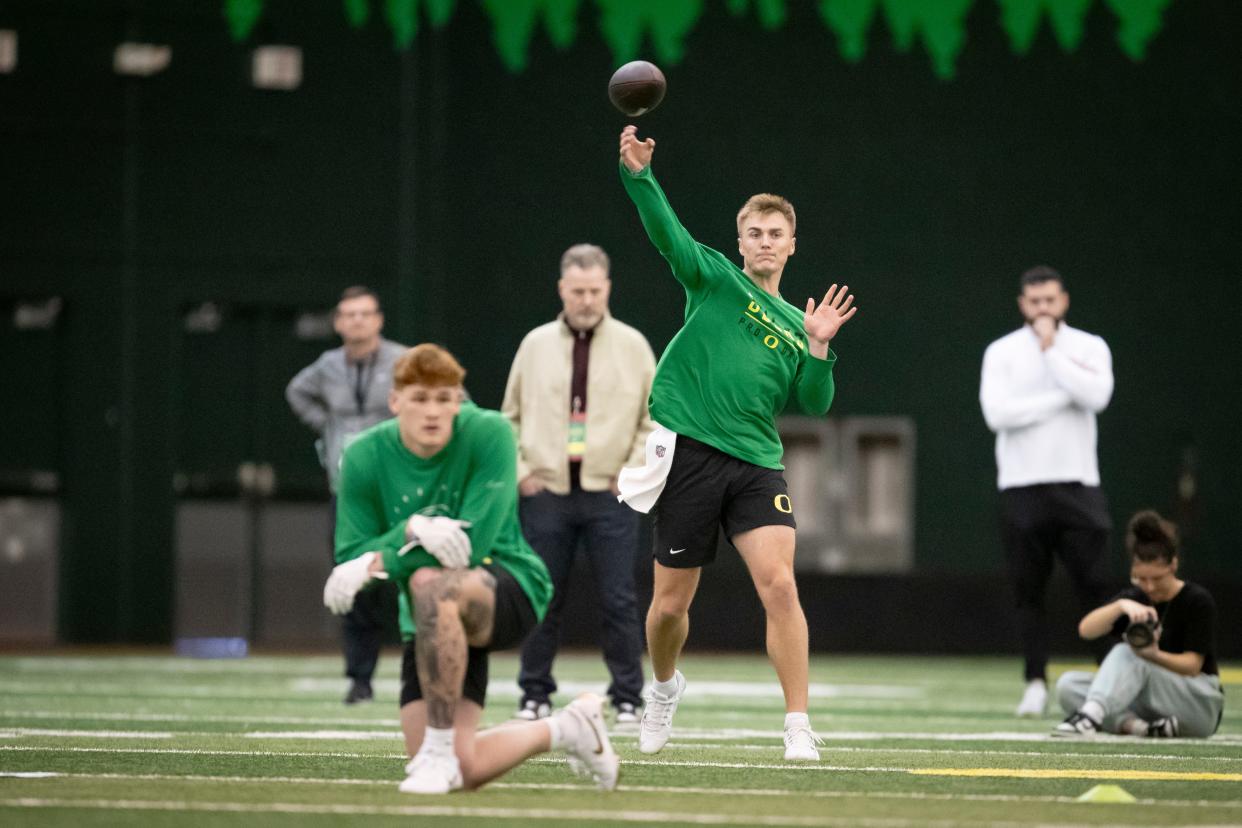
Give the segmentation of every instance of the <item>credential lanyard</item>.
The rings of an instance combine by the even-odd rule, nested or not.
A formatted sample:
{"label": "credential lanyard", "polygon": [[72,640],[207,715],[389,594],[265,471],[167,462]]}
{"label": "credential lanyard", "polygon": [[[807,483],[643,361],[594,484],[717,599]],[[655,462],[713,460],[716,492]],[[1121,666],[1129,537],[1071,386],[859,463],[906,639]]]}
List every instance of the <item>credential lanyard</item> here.
{"label": "credential lanyard", "polygon": [[355,363],[356,370],[355,385],[355,397],[358,415],[364,414],[369,385],[373,376],[378,355],[376,351],[366,360]]}

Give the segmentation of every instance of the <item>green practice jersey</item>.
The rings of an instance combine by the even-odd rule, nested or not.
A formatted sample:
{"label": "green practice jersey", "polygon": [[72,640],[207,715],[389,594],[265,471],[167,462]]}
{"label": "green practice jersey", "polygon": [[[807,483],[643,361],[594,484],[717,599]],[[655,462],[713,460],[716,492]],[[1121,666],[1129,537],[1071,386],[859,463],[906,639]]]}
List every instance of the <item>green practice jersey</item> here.
{"label": "green practice jersey", "polygon": [[695,241],[678,220],[649,167],[633,174],[622,164],[620,176],[652,242],[669,263],[686,296],[684,324],[664,352],[658,364],[649,403],[652,419],[673,431],[704,442],[732,456],[762,467],[781,470],[783,449],[774,420],[792,400],[805,414],[820,415],[827,411],[834,397],[833,366],[837,357],[831,351],[826,360],[810,356],[803,326],[804,311],[759,288],[741,269],[722,254]]}
{"label": "green practice jersey", "polygon": [[438,561],[419,545],[400,556],[397,551],[405,544],[406,522],[411,515],[445,516],[471,522],[466,531],[472,542],[471,566],[496,563],[512,574],[529,599],[538,619],[543,620],[553,590],[546,567],[522,536],[517,512],[516,445],[511,425],[499,412],[483,409],[464,401],[448,444],[432,458],[423,459],[408,450],[400,440],[398,419],[387,420],[361,433],[343,453],[338,490],[335,559],[340,564],[373,550],[381,553],[386,571],[400,587],[400,628],[406,641],[415,633],[408,587],[409,575],[422,566],[440,567]]}

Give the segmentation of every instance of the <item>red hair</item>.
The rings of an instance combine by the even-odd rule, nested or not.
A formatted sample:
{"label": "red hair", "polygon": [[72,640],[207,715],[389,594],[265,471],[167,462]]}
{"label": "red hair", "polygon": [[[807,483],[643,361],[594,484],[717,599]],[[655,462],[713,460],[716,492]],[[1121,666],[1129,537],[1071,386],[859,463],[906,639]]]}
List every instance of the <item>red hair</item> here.
{"label": "red hair", "polygon": [[406,386],[415,384],[431,387],[460,386],[466,374],[465,370],[449,351],[435,344],[425,343],[409,349],[395,362],[393,369],[393,386],[396,391]]}

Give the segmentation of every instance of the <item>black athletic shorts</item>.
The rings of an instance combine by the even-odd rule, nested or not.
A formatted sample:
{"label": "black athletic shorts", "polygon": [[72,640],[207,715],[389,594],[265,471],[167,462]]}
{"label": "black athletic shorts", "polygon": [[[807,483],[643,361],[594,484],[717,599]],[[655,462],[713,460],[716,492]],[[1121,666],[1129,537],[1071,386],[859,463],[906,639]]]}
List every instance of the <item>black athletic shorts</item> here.
{"label": "black athletic shorts", "polygon": [[[485,647],[469,647],[466,672],[463,683],[462,697],[473,701],[483,708],[489,677],[488,655],[491,651],[515,648],[537,624],[535,612],[527,596],[515,579],[505,568],[496,564],[485,564],[484,568],[496,578],[496,591],[492,641]],[[402,660],[400,706],[423,699],[423,695],[417,672],[415,652],[416,636],[405,643]]]}
{"label": "black athletic shorts", "polygon": [[782,471],[757,466],[734,457],[693,438],[678,435],[670,471],[664,488],[652,512],[654,520],[654,557],[662,565],[672,568],[692,568],[704,566],[715,559],[719,528],[730,542],[738,534],[762,526],[779,525],[797,528]]}

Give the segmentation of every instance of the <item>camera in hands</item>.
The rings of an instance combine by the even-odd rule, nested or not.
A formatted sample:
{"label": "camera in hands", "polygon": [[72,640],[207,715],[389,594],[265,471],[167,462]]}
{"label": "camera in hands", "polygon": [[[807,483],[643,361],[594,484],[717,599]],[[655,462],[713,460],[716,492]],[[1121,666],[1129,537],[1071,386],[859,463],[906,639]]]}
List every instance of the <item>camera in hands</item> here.
{"label": "camera in hands", "polygon": [[1127,627],[1124,633],[1124,638],[1129,645],[1136,649],[1141,649],[1151,645],[1156,640],[1157,630],[1157,623],[1150,620],[1142,620],[1140,621],[1132,621]]}

